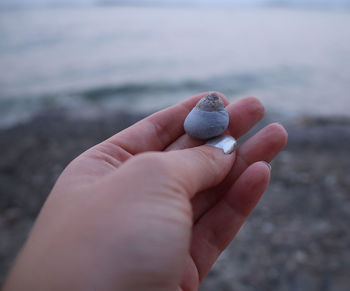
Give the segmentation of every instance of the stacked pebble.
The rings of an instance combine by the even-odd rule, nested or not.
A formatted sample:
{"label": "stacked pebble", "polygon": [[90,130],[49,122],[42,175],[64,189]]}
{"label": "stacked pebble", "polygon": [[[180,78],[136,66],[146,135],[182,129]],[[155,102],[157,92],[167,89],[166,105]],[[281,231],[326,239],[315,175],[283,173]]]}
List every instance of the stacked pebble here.
{"label": "stacked pebble", "polygon": [[201,139],[203,140],[212,138],[218,136],[224,132],[227,128],[229,123],[229,116],[226,110],[223,102],[217,94],[211,93],[199,101],[186,118],[184,124],[184,128],[186,133],[190,136],[196,139]]}

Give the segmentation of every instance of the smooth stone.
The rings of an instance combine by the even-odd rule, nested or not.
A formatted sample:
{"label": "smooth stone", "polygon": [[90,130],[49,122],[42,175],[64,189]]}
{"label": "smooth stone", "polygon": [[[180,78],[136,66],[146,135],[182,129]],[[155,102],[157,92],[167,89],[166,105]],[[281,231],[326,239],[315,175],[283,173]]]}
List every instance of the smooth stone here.
{"label": "smooth stone", "polygon": [[185,132],[190,136],[196,139],[201,139],[203,140],[212,138],[218,136],[224,132],[227,128],[229,123],[229,116],[222,101],[219,96],[213,93],[201,99],[191,111],[185,120],[184,125]]}

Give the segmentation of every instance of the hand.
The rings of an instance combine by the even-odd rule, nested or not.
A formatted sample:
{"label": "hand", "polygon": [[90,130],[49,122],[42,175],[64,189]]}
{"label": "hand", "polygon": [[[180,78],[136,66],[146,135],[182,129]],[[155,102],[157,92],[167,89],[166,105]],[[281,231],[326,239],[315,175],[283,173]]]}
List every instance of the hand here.
{"label": "hand", "polygon": [[[64,170],[43,207],[30,235],[5,283],[5,290],[196,290],[217,258],[234,237],[268,185],[270,174],[268,165],[263,161],[270,162],[286,144],[287,133],[279,123],[269,125],[253,136],[230,155],[225,155],[221,150],[190,138],[183,132],[183,121],[198,100],[207,94],[203,93],[177,105],[154,114],[88,150],[77,158]],[[231,119],[227,133],[237,138],[246,132],[263,117],[264,108],[256,98],[243,98],[230,105],[221,94]]]}

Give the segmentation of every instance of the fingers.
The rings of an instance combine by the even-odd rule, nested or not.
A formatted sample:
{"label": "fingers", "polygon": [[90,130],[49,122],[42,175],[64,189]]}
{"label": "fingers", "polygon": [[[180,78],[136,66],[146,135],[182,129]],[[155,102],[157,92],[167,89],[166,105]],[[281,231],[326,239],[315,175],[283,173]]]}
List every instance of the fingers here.
{"label": "fingers", "polygon": [[261,130],[259,132],[249,139],[239,148],[239,152],[237,162],[229,178],[233,179],[237,178],[248,166],[257,161],[263,160],[261,161],[271,162],[276,155],[286,146],[287,142],[288,135],[286,131],[283,126],[277,123],[274,123],[267,126]]}
{"label": "fingers", "polygon": [[268,185],[270,177],[270,168],[263,162],[257,162],[248,167],[233,186],[221,200],[194,225],[193,236],[191,250],[191,255],[197,267],[200,282],[205,277],[220,254],[232,240],[249,214],[255,206]]}
{"label": "fingers", "polygon": [[[228,105],[226,108],[229,114],[230,120],[229,127],[227,131],[228,134],[236,138],[238,138],[245,133],[259,121],[264,115],[264,107],[258,99],[254,97],[247,97],[238,100],[232,104]],[[184,134],[178,138],[175,142],[169,145],[166,149],[166,151],[189,148],[200,145],[204,143],[204,141],[197,140],[192,138],[186,134]]]}
{"label": "fingers", "polygon": [[[158,151],[162,150],[184,133],[183,124],[186,117],[198,101],[200,99],[207,95],[210,92],[206,92],[195,96],[179,104],[156,113],[146,118],[108,139],[107,142],[111,143],[120,147],[132,154],[135,154],[146,151]],[[222,94],[218,93],[225,103],[228,104],[227,99]]]}
{"label": "fingers", "polygon": [[[210,93],[205,92],[189,99],[179,104],[156,113],[150,116],[95,146],[89,149],[72,162],[69,168],[64,172],[64,176],[68,179],[72,176],[72,173],[78,173],[82,178],[88,182],[93,182],[97,178],[103,177],[121,166],[126,161],[136,154],[147,151],[158,151],[162,150],[181,135],[184,133],[183,124],[186,117],[190,111],[200,99]],[[227,100],[222,94],[218,93],[226,105],[229,104]]]}
{"label": "fingers", "polygon": [[224,154],[223,150],[208,145],[204,145],[199,147],[179,151],[165,152],[156,152],[141,154],[129,160],[121,166],[117,172],[111,174],[108,183],[112,183],[117,186],[121,179],[124,185],[130,181],[129,189],[128,193],[138,193],[143,189],[142,195],[148,195],[147,191],[153,194],[158,193],[163,196],[170,191],[173,194],[180,195],[184,194],[188,198],[192,198],[197,192],[216,185],[222,181],[230,170],[233,164],[235,157],[234,153],[228,154]]}
{"label": "fingers", "polygon": [[274,123],[276,124],[271,124],[265,127],[248,140],[241,146],[238,149],[236,153],[236,160],[234,165],[230,172],[220,186],[210,190],[200,193],[193,198],[192,202],[195,222],[197,220],[217,202],[226,191],[230,188],[232,184],[244,171],[249,166],[255,162],[262,161],[270,162],[285,146],[287,142],[287,132],[280,124]]}

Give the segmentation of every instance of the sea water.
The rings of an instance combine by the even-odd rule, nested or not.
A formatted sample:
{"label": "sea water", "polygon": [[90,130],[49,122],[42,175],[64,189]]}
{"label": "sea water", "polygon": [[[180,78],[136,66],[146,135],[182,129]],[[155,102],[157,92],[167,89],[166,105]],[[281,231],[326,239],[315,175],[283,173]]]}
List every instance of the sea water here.
{"label": "sea water", "polygon": [[12,10],[0,10],[0,125],[7,125],[49,108],[70,108],[77,111],[89,108],[121,108],[145,111],[155,110],[176,103],[202,91],[215,90],[223,92],[232,100],[249,95],[257,96],[262,100],[269,111],[278,112],[286,116],[307,115],[340,115],[349,116],[350,102],[350,13],[346,11],[322,11],[268,8],[258,9],[213,8],[127,7],[115,6],[111,7],[100,7]]}

